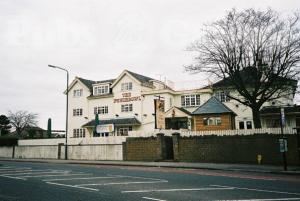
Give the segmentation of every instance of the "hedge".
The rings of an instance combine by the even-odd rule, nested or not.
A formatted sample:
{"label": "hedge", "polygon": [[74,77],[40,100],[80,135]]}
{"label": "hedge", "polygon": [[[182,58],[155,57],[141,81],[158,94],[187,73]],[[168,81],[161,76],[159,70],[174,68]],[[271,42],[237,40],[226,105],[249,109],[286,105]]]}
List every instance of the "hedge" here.
{"label": "hedge", "polygon": [[16,137],[7,136],[4,136],[0,137],[0,146],[14,146],[18,144],[18,138]]}

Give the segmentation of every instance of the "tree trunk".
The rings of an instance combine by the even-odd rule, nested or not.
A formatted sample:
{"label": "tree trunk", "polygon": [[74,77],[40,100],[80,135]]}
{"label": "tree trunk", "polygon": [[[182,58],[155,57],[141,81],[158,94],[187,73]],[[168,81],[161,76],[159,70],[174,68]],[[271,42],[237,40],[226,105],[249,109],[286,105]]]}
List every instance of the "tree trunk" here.
{"label": "tree trunk", "polygon": [[254,125],[254,128],[259,128],[263,127],[261,125],[260,114],[259,107],[252,107],[252,113]]}

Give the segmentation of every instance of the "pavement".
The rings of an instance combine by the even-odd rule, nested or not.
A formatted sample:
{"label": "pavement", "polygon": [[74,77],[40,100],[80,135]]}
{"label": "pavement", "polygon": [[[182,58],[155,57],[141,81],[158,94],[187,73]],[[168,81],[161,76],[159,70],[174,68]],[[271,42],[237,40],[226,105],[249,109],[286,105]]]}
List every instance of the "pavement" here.
{"label": "pavement", "polygon": [[20,159],[0,158],[0,161],[28,162],[45,163],[69,164],[76,164],[97,165],[101,165],[124,166],[131,166],[154,167],[159,167],[178,168],[197,169],[220,170],[230,171],[247,172],[268,173],[279,174],[300,175],[300,166],[288,166],[285,172],[283,166],[265,165],[240,164],[203,163],[174,162],[154,162],[132,161],[103,161],[81,160],[68,160],[46,159]]}

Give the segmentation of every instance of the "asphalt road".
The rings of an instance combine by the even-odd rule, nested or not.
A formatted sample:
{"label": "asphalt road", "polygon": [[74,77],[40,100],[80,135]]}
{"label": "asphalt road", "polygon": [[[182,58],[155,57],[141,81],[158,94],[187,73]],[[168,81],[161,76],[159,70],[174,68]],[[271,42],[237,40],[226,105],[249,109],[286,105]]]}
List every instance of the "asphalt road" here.
{"label": "asphalt road", "polygon": [[300,200],[300,176],[236,172],[208,170],[164,168],[113,166],[102,166],[42,163],[8,162],[0,161],[0,201],[120,201],[145,201],[149,200],[164,201],[189,201],[212,200]]}

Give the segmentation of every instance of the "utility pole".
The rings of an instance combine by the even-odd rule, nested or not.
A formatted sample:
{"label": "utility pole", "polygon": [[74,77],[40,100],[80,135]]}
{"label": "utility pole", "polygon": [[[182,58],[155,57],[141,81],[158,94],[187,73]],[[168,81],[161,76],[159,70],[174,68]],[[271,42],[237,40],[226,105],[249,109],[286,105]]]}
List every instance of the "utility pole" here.
{"label": "utility pole", "polygon": [[283,106],[280,110],[280,118],[281,134],[281,139],[279,139],[280,148],[280,152],[282,152],[283,162],[284,171],[288,170],[287,169],[287,161],[286,157],[287,147],[287,139],[288,138],[284,137],[283,128],[285,125],[285,118],[284,109]]}

